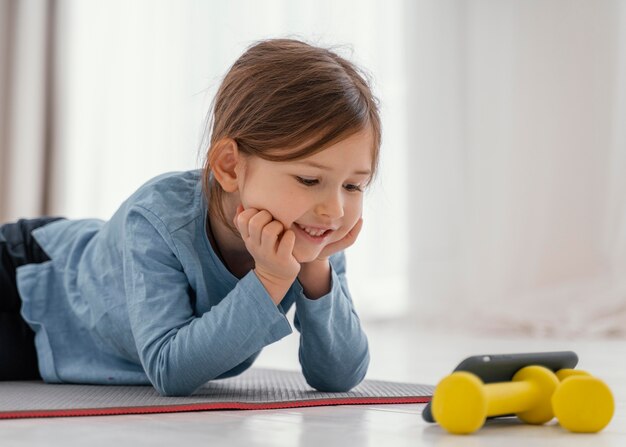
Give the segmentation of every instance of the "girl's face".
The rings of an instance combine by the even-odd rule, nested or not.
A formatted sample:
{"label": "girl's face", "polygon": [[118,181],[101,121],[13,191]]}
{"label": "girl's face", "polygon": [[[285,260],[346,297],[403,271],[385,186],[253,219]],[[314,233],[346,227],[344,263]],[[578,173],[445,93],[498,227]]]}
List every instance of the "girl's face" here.
{"label": "girl's face", "polygon": [[254,208],[267,211],[286,228],[294,231],[296,238],[293,254],[300,263],[314,261],[325,246],[344,237],[362,215],[363,191],[371,175],[373,136],[369,127],[309,157],[295,161],[274,162],[255,157],[245,157],[245,163],[239,166],[239,198],[244,208]]}

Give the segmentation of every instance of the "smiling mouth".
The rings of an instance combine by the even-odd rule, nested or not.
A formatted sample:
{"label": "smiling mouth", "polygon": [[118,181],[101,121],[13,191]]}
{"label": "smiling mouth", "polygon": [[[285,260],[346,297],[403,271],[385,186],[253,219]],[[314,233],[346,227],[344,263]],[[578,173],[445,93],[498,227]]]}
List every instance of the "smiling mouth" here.
{"label": "smiling mouth", "polygon": [[328,232],[332,230],[328,229],[323,229],[311,227],[309,227],[296,223],[297,226],[308,234],[314,237],[318,237],[323,235]]}
{"label": "smiling mouth", "polygon": [[333,229],[324,229],[309,227],[296,223],[295,222],[295,226],[299,231],[299,232],[309,239],[318,243],[323,241],[332,233]]}

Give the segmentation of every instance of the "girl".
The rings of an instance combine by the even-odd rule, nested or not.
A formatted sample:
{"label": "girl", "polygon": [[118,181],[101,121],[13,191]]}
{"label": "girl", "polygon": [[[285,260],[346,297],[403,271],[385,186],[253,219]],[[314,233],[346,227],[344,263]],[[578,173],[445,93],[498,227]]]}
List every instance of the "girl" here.
{"label": "girl", "polygon": [[152,384],[161,395],[188,395],[208,381],[238,375],[252,365],[262,348],[293,332],[285,314],[295,304],[294,327],[301,333],[299,359],[305,379],[316,390],[347,391],[364,378],[369,362],[368,343],[352,304],[346,281],[344,250],[355,242],[361,228],[363,192],[376,172],[381,135],[377,102],[356,66],[332,52],[294,40],[278,39],[261,42],[249,48],[231,67],[215,97],[207,129],[212,129],[204,170],[163,174],[145,184],[126,200],[109,221],[52,219],[23,220],[0,227],[2,318],[0,325],[0,379],[9,380],[40,378],[50,383]]}

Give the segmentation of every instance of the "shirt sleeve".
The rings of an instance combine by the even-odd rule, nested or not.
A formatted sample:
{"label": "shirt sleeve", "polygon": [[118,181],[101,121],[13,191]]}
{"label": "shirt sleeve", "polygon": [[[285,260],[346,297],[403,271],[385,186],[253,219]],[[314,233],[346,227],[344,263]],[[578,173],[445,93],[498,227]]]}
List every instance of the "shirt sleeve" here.
{"label": "shirt sleeve", "polygon": [[331,291],[326,295],[315,300],[308,299],[305,295],[302,286],[297,281],[296,300],[296,308],[294,326],[301,334],[299,350],[299,359],[303,373],[309,385],[321,391],[337,392],[349,390],[360,383],[365,376],[369,363],[368,341],[355,311],[347,285],[345,271],[345,254],[341,252],[331,257]]}
{"label": "shirt sleeve", "polygon": [[189,395],[206,382],[222,375],[236,367],[266,346],[291,333],[291,327],[285,316],[274,304],[255,274],[251,272],[240,280],[235,287],[223,300],[201,316],[195,316],[191,303],[189,282],[178,258],[174,241],[162,221],[147,209],[136,207],[129,212],[125,229],[124,264],[124,278],[130,324],[141,363],[149,379],[158,392],[163,395]]}

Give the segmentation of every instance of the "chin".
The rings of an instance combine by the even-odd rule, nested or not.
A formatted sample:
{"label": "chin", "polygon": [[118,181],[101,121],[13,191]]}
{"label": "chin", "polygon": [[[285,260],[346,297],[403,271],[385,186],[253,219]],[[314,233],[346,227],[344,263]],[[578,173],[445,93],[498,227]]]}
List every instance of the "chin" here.
{"label": "chin", "polygon": [[312,252],[310,251],[303,251],[296,249],[295,249],[293,253],[293,255],[298,262],[301,263],[306,263],[311,262],[317,259],[317,258],[321,252],[321,250]]}

